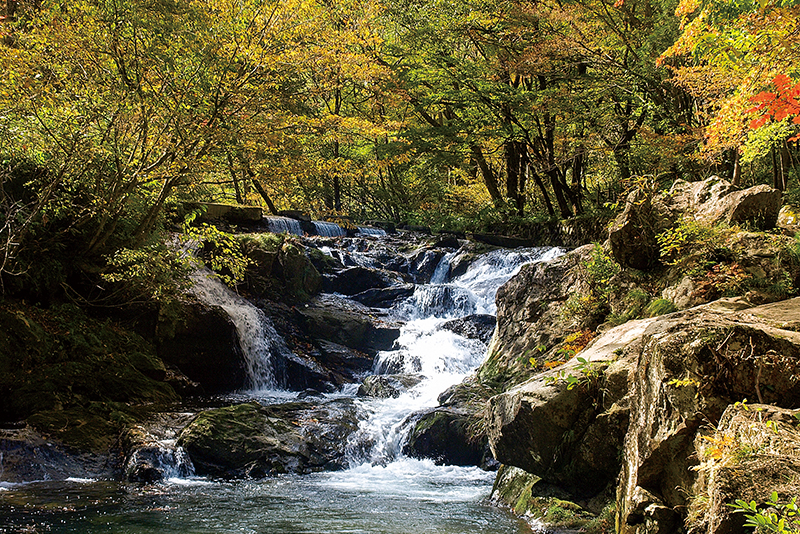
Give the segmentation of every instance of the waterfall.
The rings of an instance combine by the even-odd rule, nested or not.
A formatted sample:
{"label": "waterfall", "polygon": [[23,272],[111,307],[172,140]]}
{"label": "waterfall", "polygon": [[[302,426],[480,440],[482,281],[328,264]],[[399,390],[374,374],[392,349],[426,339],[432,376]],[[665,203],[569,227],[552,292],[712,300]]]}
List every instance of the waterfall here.
{"label": "waterfall", "polygon": [[347,231],[337,224],[336,223],[320,221],[312,221],[317,235],[327,237],[338,237],[347,235]]}
{"label": "waterfall", "polygon": [[359,226],[357,229],[357,234],[364,236],[383,236],[387,235],[386,231],[380,228],[368,227],[363,227]]}
{"label": "waterfall", "polygon": [[193,281],[192,292],[205,304],[219,306],[227,312],[236,328],[240,346],[244,356],[250,389],[259,390],[275,388],[278,384],[273,372],[272,354],[288,355],[290,351],[265,314],[251,303],[228,288],[207,268],[196,270],[191,277]]}
{"label": "waterfall", "polygon": [[393,350],[380,352],[376,358],[375,373],[420,373],[426,377],[422,382],[396,398],[364,400],[364,406],[369,415],[360,425],[358,432],[350,438],[347,452],[352,468],[364,469],[364,463],[379,466],[402,459],[401,451],[410,429],[409,415],[420,410],[437,406],[439,394],[449,387],[460,382],[480,365],[485,357],[487,346],[479,340],[466,338],[447,330],[440,328],[445,319],[463,317],[477,313],[495,315],[496,311],[494,297],[500,286],[517,273],[523,264],[548,260],[564,253],[560,249],[536,248],[513,251],[499,250],[482,255],[472,263],[465,273],[448,283],[444,284],[452,255],[445,255],[433,276],[437,283],[418,286],[414,294],[395,310],[398,315],[407,319]]}
{"label": "waterfall", "polygon": [[288,233],[302,236],[304,233],[300,221],[286,217],[278,216],[263,217],[263,220],[266,224],[268,231],[272,233]]}

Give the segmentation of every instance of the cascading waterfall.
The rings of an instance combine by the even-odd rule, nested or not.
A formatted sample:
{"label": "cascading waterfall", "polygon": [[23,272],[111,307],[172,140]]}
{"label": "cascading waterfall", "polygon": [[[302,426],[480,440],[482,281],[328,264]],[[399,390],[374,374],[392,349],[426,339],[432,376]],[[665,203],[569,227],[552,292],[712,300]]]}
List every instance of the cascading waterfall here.
{"label": "cascading waterfall", "polygon": [[488,253],[473,262],[466,273],[448,282],[449,264],[454,255],[445,255],[435,273],[433,279],[440,283],[418,286],[415,294],[397,308],[397,313],[408,318],[394,350],[381,352],[376,359],[376,373],[420,373],[426,377],[421,383],[394,399],[363,401],[370,416],[361,423],[358,433],[351,438],[348,452],[352,466],[364,470],[364,464],[383,466],[402,459],[401,450],[407,434],[407,417],[414,412],[439,405],[436,397],[448,387],[461,381],[478,367],[485,357],[487,345],[477,340],[467,339],[457,334],[440,328],[445,319],[468,316],[477,313],[494,315],[497,311],[493,300],[498,288],[515,274],[524,263],[549,260],[563,253],[560,249],[538,248],[510,252],[501,250]]}
{"label": "cascading waterfall", "polygon": [[228,288],[206,267],[192,273],[193,286],[192,291],[203,303],[220,306],[227,312],[236,328],[240,344],[245,360],[250,389],[256,390],[273,389],[279,386],[277,379],[274,375],[272,358],[273,354],[286,354],[290,352],[284,341],[276,331],[269,320],[260,309]]}
{"label": "cascading waterfall", "polygon": [[325,237],[339,237],[347,235],[347,231],[339,225],[335,223],[322,221],[312,221],[317,235]]}
{"label": "cascading waterfall", "polygon": [[262,218],[269,232],[276,233],[288,233],[301,236],[304,234],[300,221],[286,217],[278,216],[270,216]]}
{"label": "cascading waterfall", "polygon": [[357,233],[362,236],[383,236],[388,235],[386,231],[380,228],[368,227],[363,227],[359,226],[357,229]]}

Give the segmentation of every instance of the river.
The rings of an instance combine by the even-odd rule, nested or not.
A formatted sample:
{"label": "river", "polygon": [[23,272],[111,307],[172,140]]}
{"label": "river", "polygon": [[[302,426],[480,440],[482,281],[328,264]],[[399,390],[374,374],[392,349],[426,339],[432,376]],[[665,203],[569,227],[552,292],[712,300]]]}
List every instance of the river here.
{"label": "river", "polygon": [[[265,533],[377,533],[506,534],[532,532],[529,524],[487,503],[495,473],[475,467],[436,465],[433,461],[408,458],[402,452],[409,413],[437,405],[437,395],[472,372],[484,359],[487,345],[439,328],[445,320],[478,313],[495,314],[495,291],[525,263],[553,258],[561,252],[556,249],[530,249],[518,251],[494,251],[477,258],[465,273],[449,281],[446,264],[454,255],[445,256],[429,284],[418,286],[415,294],[392,311],[406,323],[393,350],[380,353],[376,359],[376,369],[386,368],[425,375],[423,381],[394,399],[357,398],[363,416],[358,430],[343,446],[347,449],[348,468],[340,471],[281,476],[256,480],[219,481],[193,476],[190,470],[155,484],[135,484],[109,480],[69,479],[61,481],[36,481],[20,484],[0,483],[0,532],[214,533],[219,532]],[[265,362],[252,364],[261,375],[252,377],[253,390],[236,395],[232,400],[255,399],[265,404],[293,400],[295,393],[270,390],[269,370],[264,371]],[[332,399],[355,395],[354,386],[325,397]]]}

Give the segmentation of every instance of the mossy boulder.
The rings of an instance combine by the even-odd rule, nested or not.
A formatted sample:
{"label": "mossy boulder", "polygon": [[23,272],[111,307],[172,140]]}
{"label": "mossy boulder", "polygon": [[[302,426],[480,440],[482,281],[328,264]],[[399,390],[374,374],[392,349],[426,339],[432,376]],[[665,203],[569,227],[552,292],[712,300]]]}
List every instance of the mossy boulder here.
{"label": "mossy boulder", "polygon": [[75,306],[65,305],[45,310],[14,301],[4,301],[0,307],[0,379],[0,421],[15,421],[27,419],[30,424],[50,437],[61,440],[81,450],[104,450],[115,440],[118,432],[129,421],[139,416],[135,404],[173,402],[178,398],[173,389],[163,381],[166,375],[164,364],[156,357],[153,345],[112,321],[91,318]]}
{"label": "mossy boulder", "polygon": [[453,407],[439,407],[409,416],[415,422],[408,439],[403,448],[403,453],[412,457],[433,459],[437,464],[469,466],[481,466],[490,464],[492,459],[485,434],[481,432],[482,420],[473,413]]}
{"label": "mossy boulder", "polygon": [[255,402],[203,411],[181,432],[178,442],[188,453],[198,474],[226,478],[252,477],[256,478],[286,473],[304,473],[326,469],[343,468],[344,454],[341,445],[357,427],[356,407],[351,403],[316,406],[306,402],[264,407]]}

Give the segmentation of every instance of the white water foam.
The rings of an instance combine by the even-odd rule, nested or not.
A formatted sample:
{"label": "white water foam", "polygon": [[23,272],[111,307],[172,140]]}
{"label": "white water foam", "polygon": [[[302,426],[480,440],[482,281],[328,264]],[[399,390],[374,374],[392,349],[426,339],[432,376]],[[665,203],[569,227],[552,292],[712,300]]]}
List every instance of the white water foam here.
{"label": "white water foam", "polygon": [[[358,432],[351,437],[347,453],[352,468],[359,468],[363,465],[389,465],[393,462],[408,460],[401,453],[410,425],[409,415],[438,405],[438,395],[449,387],[462,381],[480,365],[485,357],[487,345],[477,340],[469,339],[440,328],[445,318],[462,317],[476,313],[496,314],[494,298],[499,287],[519,271],[523,264],[533,261],[546,261],[564,253],[559,249],[539,248],[516,251],[498,250],[483,255],[470,266],[466,273],[447,284],[442,283],[419,286],[414,295],[400,306],[399,313],[411,319],[402,327],[394,350],[380,352],[376,359],[376,373],[418,373],[426,376],[422,382],[393,399],[369,399],[360,401],[369,416],[361,422]],[[445,256],[441,262],[449,262],[451,257]]]}

